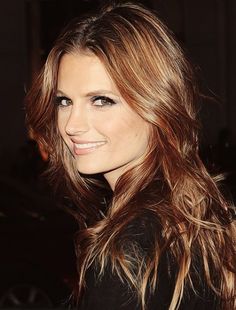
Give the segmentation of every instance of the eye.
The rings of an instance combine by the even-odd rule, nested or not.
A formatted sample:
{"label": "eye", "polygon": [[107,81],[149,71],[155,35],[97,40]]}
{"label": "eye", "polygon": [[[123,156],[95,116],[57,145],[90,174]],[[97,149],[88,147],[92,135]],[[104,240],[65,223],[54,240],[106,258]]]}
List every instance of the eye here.
{"label": "eye", "polygon": [[116,102],[112,99],[108,97],[104,96],[96,96],[92,98],[92,102],[94,106],[102,107],[105,106],[110,106],[116,104]]}
{"label": "eye", "polygon": [[58,107],[66,107],[72,104],[72,100],[66,97],[62,96],[58,96],[55,98],[55,102]]}

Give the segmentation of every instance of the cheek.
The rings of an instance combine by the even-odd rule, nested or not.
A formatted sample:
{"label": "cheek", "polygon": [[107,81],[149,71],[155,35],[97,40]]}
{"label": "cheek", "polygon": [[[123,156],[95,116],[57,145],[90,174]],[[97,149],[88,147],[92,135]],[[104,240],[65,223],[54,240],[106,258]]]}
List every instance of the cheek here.
{"label": "cheek", "polygon": [[106,114],[105,118],[103,114],[99,117],[93,118],[93,124],[97,132],[106,137],[114,150],[114,148],[125,151],[130,147],[135,147],[142,146],[146,147],[148,143],[149,129],[148,123],[142,119],[132,112],[123,111],[117,110],[114,114],[114,112],[110,115]]}
{"label": "cheek", "polygon": [[66,119],[65,115],[64,115],[60,113],[58,113],[57,119],[57,123],[58,129],[61,135],[64,136],[65,136],[65,131]]}
{"label": "cheek", "polygon": [[111,142],[112,142],[115,140],[120,140],[124,133],[124,124],[119,118],[119,117],[115,119],[113,115],[113,117],[106,116],[108,117],[98,120],[100,119],[98,119],[92,123],[96,126],[94,126],[98,132],[104,136]]}
{"label": "cheek", "polygon": [[138,154],[141,155],[146,152],[148,147],[149,142],[149,129],[148,125],[145,121],[139,119],[133,120],[132,127],[131,124],[127,130],[130,132],[129,136],[128,140],[129,139],[128,143],[129,143],[128,147]]}
{"label": "cheek", "polygon": [[123,151],[127,152],[129,149],[138,148],[142,146],[146,147],[148,142],[148,132],[145,124],[136,119],[132,120],[130,119],[129,121],[123,120],[118,121],[114,120],[103,124],[103,133],[106,133],[108,139],[111,143],[113,148],[117,149],[119,152]]}

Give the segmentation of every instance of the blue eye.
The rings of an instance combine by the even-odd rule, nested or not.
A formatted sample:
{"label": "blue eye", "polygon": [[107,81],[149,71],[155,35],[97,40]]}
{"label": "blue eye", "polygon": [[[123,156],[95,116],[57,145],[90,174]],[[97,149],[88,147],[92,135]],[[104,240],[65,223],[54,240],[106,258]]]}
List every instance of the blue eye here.
{"label": "blue eye", "polygon": [[72,104],[72,100],[66,97],[62,96],[57,96],[55,100],[56,105],[59,107],[66,107]]}
{"label": "blue eye", "polygon": [[116,104],[116,102],[112,99],[108,97],[104,96],[96,96],[92,98],[92,102],[94,106],[102,107],[105,106],[110,106]]}

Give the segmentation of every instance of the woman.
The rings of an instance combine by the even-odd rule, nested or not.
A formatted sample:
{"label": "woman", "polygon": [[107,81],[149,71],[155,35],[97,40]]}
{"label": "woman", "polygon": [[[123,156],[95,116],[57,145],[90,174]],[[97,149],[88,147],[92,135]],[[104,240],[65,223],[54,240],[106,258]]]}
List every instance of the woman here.
{"label": "woman", "polygon": [[235,278],[235,226],[230,215],[230,207],[221,195],[214,180],[207,172],[198,155],[198,124],[194,107],[198,95],[192,72],[180,48],[166,28],[154,14],[136,4],[125,3],[110,6],[93,16],[73,21],[59,37],[49,55],[43,70],[26,98],[27,124],[39,138],[39,142],[49,152],[50,170],[53,184],[73,202],[76,208],[71,211],[78,220],[80,227],[76,241],[79,280],[75,293],[80,309],[235,309]]}

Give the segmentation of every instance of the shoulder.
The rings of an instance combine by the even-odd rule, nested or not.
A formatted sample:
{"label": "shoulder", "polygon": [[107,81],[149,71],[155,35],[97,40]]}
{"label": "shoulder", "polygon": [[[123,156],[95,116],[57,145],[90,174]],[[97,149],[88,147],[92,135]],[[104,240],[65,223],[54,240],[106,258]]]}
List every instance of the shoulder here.
{"label": "shoulder", "polygon": [[[149,262],[151,265],[156,258],[156,252],[164,244],[163,229],[160,220],[150,212],[146,212],[134,218],[126,225],[121,233],[117,238],[116,245],[121,252],[123,258],[130,261],[134,268],[131,272],[137,275],[141,264],[145,269]],[[107,264],[101,276],[95,263],[87,270],[86,277],[86,284],[87,288],[83,300],[81,309],[93,309],[97,308],[102,309],[122,309],[126,310],[133,309],[141,309],[140,301],[135,291],[132,286],[115,272],[110,263]],[[157,272],[155,290],[150,289],[151,286],[149,281],[146,292],[147,302],[147,309],[167,310],[172,299],[175,287],[176,277],[178,270],[178,264],[174,262],[168,247],[161,253],[157,270],[153,268],[153,273]],[[205,286],[200,285],[201,281],[201,267],[197,273],[196,281],[198,284],[196,291],[185,288],[183,299],[180,306],[180,310],[199,309],[216,309],[213,295],[209,294]]]}
{"label": "shoulder", "polygon": [[150,250],[158,241],[158,243],[162,242],[163,238],[162,237],[162,233],[163,229],[159,219],[156,215],[149,211],[146,211],[141,214],[129,221],[129,222],[119,235],[119,239],[121,243],[123,242],[128,245],[130,242],[135,244],[145,251]]}
{"label": "shoulder", "polygon": [[[151,273],[157,271],[156,278],[155,289],[153,292],[148,284],[146,291],[148,309],[167,309],[173,296],[174,291],[179,269],[179,264],[175,258],[164,236],[164,228],[159,217],[148,211],[134,219],[129,223],[120,238],[120,242],[124,244],[124,255],[127,255],[137,262],[142,260],[136,260],[137,256],[141,257],[145,263],[145,266],[148,266],[148,262],[151,262],[150,267],[158,258],[158,263]],[[183,298],[180,305],[180,310],[197,309],[219,309],[218,305],[219,299],[213,291],[207,286],[203,268],[203,259],[200,251],[195,250],[192,254],[192,262],[190,268],[191,277],[192,281],[192,285],[186,280],[183,294]],[[139,267],[140,266],[136,266],[138,271]]]}

